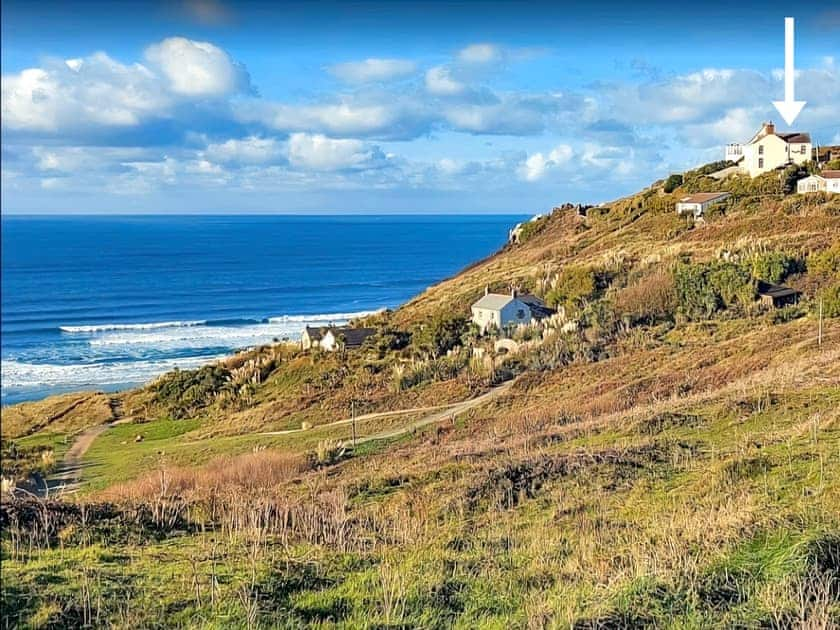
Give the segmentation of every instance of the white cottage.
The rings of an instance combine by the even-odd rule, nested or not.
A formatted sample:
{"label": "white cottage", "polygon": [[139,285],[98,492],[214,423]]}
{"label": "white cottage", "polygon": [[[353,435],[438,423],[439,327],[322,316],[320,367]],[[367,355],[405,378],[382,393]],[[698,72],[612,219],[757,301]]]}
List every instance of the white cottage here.
{"label": "white cottage", "polygon": [[709,207],[722,202],[731,195],[727,192],[715,192],[713,193],[698,193],[682,198],[676,205],[677,214],[691,213],[695,218],[701,217]]}
{"label": "white cottage", "polygon": [[493,327],[503,331],[508,325],[529,324],[532,320],[531,309],[527,303],[518,297],[516,291],[512,290],[510,294],[501,294],[491,293],[486,288],[484,296],[471,306],[472,320],[479,328],[482,333]]}
{"label": "white cottage", "polygon": [[811,175],[797,182],[797,193],[808,193],[826,191],[824,192],[840,193],[840,170],[827,170],[819,174]]}

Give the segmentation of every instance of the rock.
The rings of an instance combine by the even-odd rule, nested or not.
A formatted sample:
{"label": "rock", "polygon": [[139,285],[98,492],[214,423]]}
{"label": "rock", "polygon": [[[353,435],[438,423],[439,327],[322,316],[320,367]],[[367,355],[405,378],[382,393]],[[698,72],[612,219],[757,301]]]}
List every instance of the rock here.
{"label": "rock", "polygon": [[142,442],[144,438],[143,437],[143,436],[139,434],[135,437],[134,442],[137,443]]}

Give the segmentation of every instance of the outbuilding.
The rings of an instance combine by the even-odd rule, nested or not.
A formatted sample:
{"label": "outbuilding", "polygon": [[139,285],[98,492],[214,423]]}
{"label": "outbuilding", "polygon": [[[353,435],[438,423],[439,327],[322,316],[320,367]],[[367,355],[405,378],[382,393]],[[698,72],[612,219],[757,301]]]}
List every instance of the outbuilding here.
{"label": "outbuilding", "polygon": [[690,213],[696,218],[701,217],[706,211],[710,207],[722,202],[731,195],[727,192],[713,192],[709,193],[696,193],[683,198],[676,204],[676,209],[679,214]]}

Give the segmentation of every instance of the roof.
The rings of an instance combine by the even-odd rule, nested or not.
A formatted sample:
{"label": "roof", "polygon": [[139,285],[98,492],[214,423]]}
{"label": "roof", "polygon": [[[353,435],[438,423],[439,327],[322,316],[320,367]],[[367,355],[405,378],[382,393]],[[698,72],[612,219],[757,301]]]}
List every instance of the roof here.
{"label": "roof", "polygon": [[777,133],[775,134],[783,140],[788,143],[811,143],[811,139],[809,133],[795,132],[791,132],[789,133]]}
{"label": "roof", "polygon": [[515,298],[509,294],[503,294],[487,293],[471,306],[474,308],[479,308],[493,310],[499,310],[503,308]]}
{"label": "roof", "polygon": [[531,294],[524,294],[517,297],[529,307],[533,317],[540,319],[551,316],[555,313],[555,310],[547,306],[543,300],[536,296]]}
{"label": "roof", "polygon": [[840,170],[825,170],[819,175],[826,179],[840,179]]}
{"label": "roof", "polygon": [[713,193],[697,193],[680,199],[680,203],[703,203],[719,199],[724,199],[731,194],[727,192],[715,192]]}
{"label": "roof", "polygon": [[355,328],[348,326],[342,326],[338,327],[333,327],[329,329],[336,337],[343,335],[345,347],[351,348],[361,346],[366,339],[376,333],[376,329],[372,328]]}
{"label": "roof", "polygon": [[315,327],[305,326],[305,332],[311,341],[319,341],[322,337],[327,328],[320,327]]}
{"label": "roof", "polygon": [[759,295],[777,298],[799,295],[801,293],[789,287],[778,285],[759,280],[757,288]]}

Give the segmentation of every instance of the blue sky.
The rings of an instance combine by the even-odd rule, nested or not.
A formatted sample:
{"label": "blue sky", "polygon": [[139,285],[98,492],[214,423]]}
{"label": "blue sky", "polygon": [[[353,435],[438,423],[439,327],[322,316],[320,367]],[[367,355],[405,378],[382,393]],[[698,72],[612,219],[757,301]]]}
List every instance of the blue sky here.
{"label": "blue sky", "polygon": [[2,4],[2,211],[7,213],[250,212],[539,212],[565,201],[599,202],[632,192],[669,173],[721,157],[725,142],[746,140],[763,120],[780,120],[770,101],[782,98],[783,17],[797,18],[797,97],[809,101],[795,128],[811,132],[818,143],[840,143],[840,3],[763,3],[702,2],[681,6],[672,2],[355,2],[237,3],[220,1],[30,3],[8,0]]}

